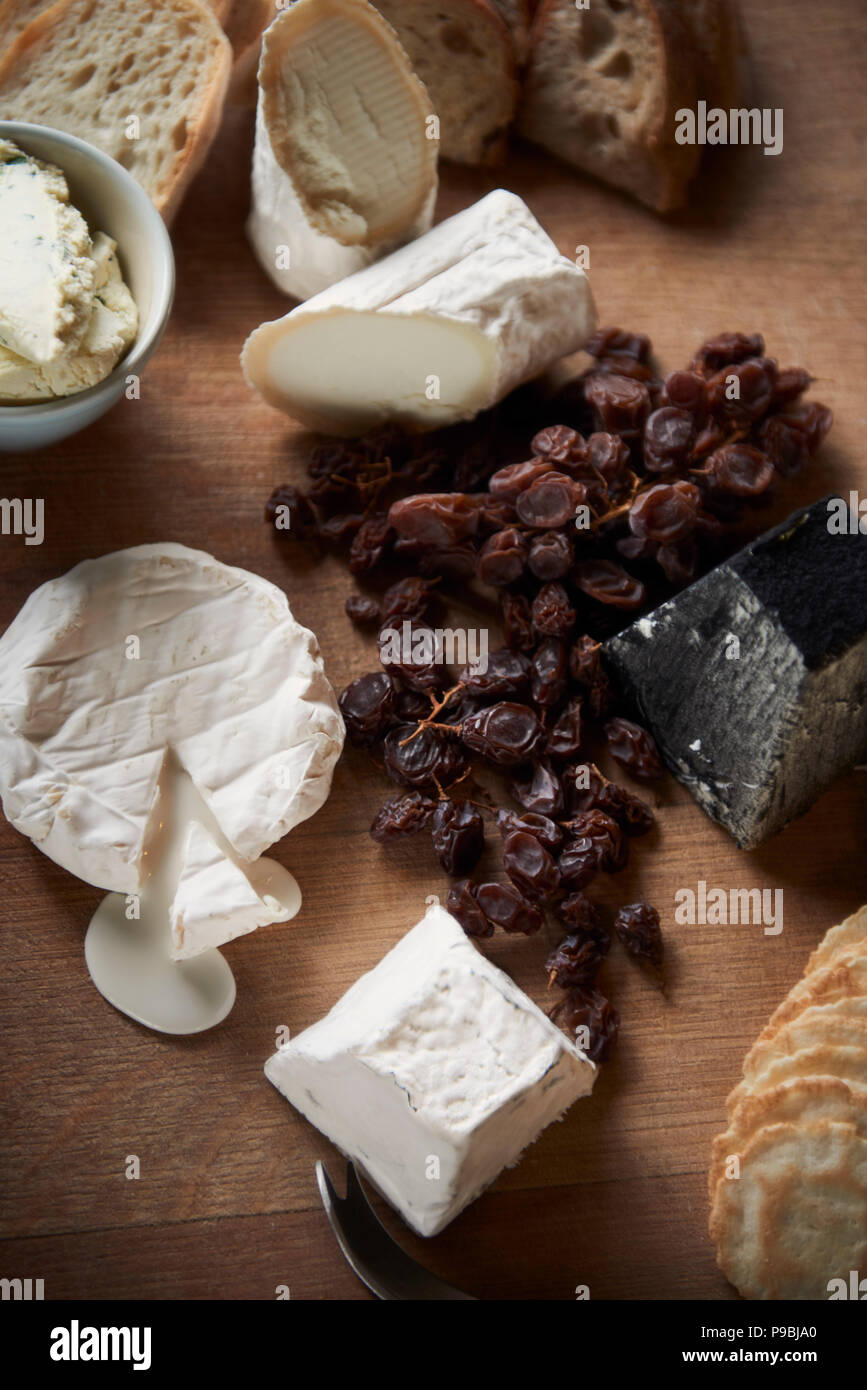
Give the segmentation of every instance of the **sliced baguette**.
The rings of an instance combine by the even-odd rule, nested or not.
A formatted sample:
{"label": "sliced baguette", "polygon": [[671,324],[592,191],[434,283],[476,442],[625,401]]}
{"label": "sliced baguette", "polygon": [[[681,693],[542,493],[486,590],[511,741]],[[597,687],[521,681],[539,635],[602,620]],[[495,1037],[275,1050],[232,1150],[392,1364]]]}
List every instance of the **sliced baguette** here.
{"label": "sliced baguette", "polygon": [[485,0],[408,0],[376,0],[377,7],[395,30],[415,70],[427,88],[440,122],[440,157],[469,166],[500,163],[506,153],[509,129],[514,118],[518,97],[517,69],[513,39],[501,15]]}
{"label": "sliced baguette", "polygon": [[747,66],[746,44],[739,13],[733,0],[680,0],[680,12],[697,54],[697,97],[707,101],[709,107],[717,106],[727,110],[740,105]]}
{"label": "sliced baguette", "polygon": [[55,0],[0,0],[0,53],[2,53],[36,16],[50,8]]}
{"label": "sliced baguette", "polygon": [[490,0],[494,7],[504,20],[512,35],[518,64],[524,65],[529,49],[529,37],[532,20],[532,8],[530,0]]}
{"label": "sliced baguette", "polygon": [[[83,138],[115,158],[140,182],[169,222],[190,182],[201,165],[218,127],[230,71],[231,49],[211,9],[201,0],[63,0],[31,21],[0,58],[0,108],[7,117],[52,126]],[[138,135],[130,138],[132,118],[138,120]]]}
{"label": "sliced baguette", "polygon": [[700,159],[698,147],[675,143],[675,112],[696,105],[696,55],[674,0],[606,0],[595,0],[590,9],[577,11],[572,0],[543,0],[531,32],[531,50],[519,123],[521,133],[569,163],[627,191],[659,212],[679,206]]}
{"label": "sliced baguette", "polygon": [[224,27],[233,49],[233,65],[228,97],[230,104],[241,106],[256,106],[258,94],[257,71],[261,50],[263,31],[288,7],[287,0],[230,0],[229,12],[224,22]]}
{"label": "sliced baguette", "polygon": [[[33,18],[52,7],[56,0],[0,0],[0,52],[1,54]],[[233,7],[239,0],[206,0],[221,25],[225,26]],[[274,0],[263,0],[268,5],[274,4]]]}

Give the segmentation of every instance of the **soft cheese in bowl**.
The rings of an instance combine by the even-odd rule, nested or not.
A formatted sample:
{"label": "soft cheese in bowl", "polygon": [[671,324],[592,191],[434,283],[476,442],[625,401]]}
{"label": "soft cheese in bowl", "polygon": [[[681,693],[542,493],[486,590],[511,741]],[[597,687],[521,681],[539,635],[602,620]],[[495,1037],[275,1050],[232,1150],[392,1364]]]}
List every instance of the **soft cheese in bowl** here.
{"label": "soft cheese in bowl", "polygon": [[170,311],[174,280],[172,249],[163,222],[146,195],[120,164],[71,135],[24,123],[0,122],[0,449],[34,449],[66,437],[99,417],[130,387],[137,393],[137,376],[159,341]]}

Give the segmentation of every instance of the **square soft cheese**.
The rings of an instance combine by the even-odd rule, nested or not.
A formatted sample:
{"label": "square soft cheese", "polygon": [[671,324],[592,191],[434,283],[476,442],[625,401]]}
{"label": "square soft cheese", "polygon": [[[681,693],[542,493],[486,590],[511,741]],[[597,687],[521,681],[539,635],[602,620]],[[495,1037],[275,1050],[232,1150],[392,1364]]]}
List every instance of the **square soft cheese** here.
{"label": "square soft cheese", "polygon": [[362,1168],[384,1196],[419,1234],[429,1236],[439,1232],[579,1097],[591,1092],[597,1069],[513,982],[477,950],[456,920],[438,906],[431,906],[424,917],[371,972],[361,977],[325,1017],[279,1049],[265,1064],[266,1075],[297,1109]]}

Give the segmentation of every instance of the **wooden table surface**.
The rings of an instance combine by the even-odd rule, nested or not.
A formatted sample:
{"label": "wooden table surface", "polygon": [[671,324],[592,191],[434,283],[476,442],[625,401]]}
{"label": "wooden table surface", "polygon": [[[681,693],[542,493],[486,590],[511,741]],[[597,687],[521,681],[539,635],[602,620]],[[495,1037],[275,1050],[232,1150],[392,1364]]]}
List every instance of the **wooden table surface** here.
{"label": "wooden table surface", "polygon": [[[0,822],[3,1122],[0,1134],[1,1274],[45,1279],[46,1297],[272,1299],[279,1284],[300,1300],[368,1297],[339,1255],[318,1200],[312,1165],[334,1151],[267,1083],[261,1069],[281,1024],[297,1031],[315,1020],[420,917],[425,896],[448,887],[428,847],[375,847],[366,829],[390,784],[352,749],[340,761],[328,805],[272,851],[299,878],[305,901],[296,921],[264,929],[225,948],[239,985],[235,1011],[214,1032],[182,1040],[150,1033],[111,1008],[92,987],[83,961],[83,933],[101,894],[54,865],[4,821]],[[385,1208],[388,1225],[436,1271],[484,1298],[570,1299],[583,1283],[593,1298],[732,1298],[705,1232],[708,1150],[744,1052],[826,928],[867,900],[867,778],[857,772],[836,785],[810,813],[760,850],[742,854],[670,779],[659,793],[659,829],[601,894],[611,904],[645,896],[662,910],[670,963],[667,999],[615,949],[602,975],[624,1019],[619,1047],[589,1100],[580,1103],[438,1239],[413,1238]],[[664,369],[684,365],[704,336],[721,329],[762,330],[772,356],[810,368],[837,421],[812,472],[788,490],[775,516],[835,488],[866,487],[863,136],[864,27],[861,0],[750,0],[746,15],[760,105],[784,108],[785,147],[777,159],[751,148],[718,152],[697,182],[689,211],[665,221],[526,148],[500,172],[444,171],[438,215],[449,215],[500,182],[520,193],[566,254],[587,243],[601,320],[650,333]],[[304,476],[291,422],[262,404],[241,379],[237,353],[248,331],[287,306],[255,264],[243,238],[252,125],[248,112],[232,112],[174,227],[179,290],[169,332],[144,377],[141,401],[123,402],[98,425],[51,451],[0,460],[3,496],[45,498],[46,536],[41,548],[0,537],[0,628],[5,628],[33,588],[84,558],[145,542],[178,540],[260,573],[285,588],[296,616],[316,631],[335,688],[374,665],[371,648],[342,611],[352,581],[339,558],[310,560],[279,541],[262,522],[263,503],[275,483]],[[715,886],[783,888],[785,930],[767,937],[759,926],[675,926],[673,893],[702,879]],[[545,939],[494,938],[485,949],[542,1003]],[[141,1158],[140,1179],[125,1178],[130,1154]],[[499,867],[493,844],[483,864]]]}

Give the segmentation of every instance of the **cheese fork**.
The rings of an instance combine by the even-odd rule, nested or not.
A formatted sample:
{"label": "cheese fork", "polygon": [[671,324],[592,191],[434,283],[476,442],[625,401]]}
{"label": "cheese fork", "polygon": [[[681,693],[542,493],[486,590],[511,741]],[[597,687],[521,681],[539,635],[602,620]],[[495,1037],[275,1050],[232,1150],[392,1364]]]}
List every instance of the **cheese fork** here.
{"label": "cheese fork", "polygon": [[316,1163],[317,1182],[325,1210],[341,1250],[349,1265],[365,1285],[381,1300],[476,1300],[432,1274],[411,1258],[393,1241],[369,1205],[353,1163],[347,1164],[346,1196],[339,1198],[323,1162]]}

